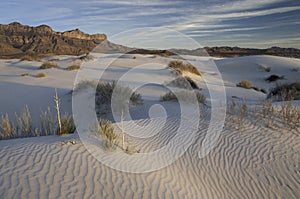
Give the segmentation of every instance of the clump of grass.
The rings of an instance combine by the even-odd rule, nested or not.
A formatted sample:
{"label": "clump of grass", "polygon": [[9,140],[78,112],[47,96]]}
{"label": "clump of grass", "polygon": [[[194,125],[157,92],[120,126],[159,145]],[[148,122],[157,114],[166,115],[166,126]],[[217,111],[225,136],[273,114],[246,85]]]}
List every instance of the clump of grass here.
{"label": "clump of grass", "polygon": [[114,99],[117,100],[118,100],[119,103],[125,103],[129,98],[129,102],[133,104],[141,104],[144,102],[143,101],[140,94],[136,92],[133,92],[132,89],[127,86],[120,85],[113,81],[112,83],[106,82],[99,82],[98,86],[97,84],[96,95],[99,96],[101,101],[104,102],[110,102],[112,98],[113,93],[116,94],[116,95],[118,99]]}
{"label": "clump of grass", "polygon": [[21,57],[20,61],[39,61],[40,63],[41,59],[36,56],[32,55],[25,55]]}
{"label": "clump of grass", "polygon": [[253,86],[251,82],[247,80],[243,80],[236,85],[238,87],[239,87],[247,89],[251,89]]}
{"label": "clump of grass", "polygon": [[273,82],[284,79],[284,76],[279,76],[274,74],[272,75],[271,75],[265,79],[265,81],[272,82]]}
{"label": "clump of grass", "polygon": [[25,106],[25,107],[21,115],[15,114],[16,115],[17,125],[18,123],[18,128],[21,132],[20,134],[25,137],[29,137],[34,136],[33,132],[32,123],[31,115],[28,106]]}
{"label": "clump of grass", "polygon": [[29,73],[27,71],[26,73],[22,73],[21,76],[29,76]]}
{"label": "clump of grass", "polygon": [[299,71],[299,67],[294,67],[296,68],[291,68],[291,71],[294,72],[298,72]]}
{"label": "clump of grass", "polygon": [[53,134],[54,131],[55,133],[55,120],[51,112],[49,106],[47,110],[48,111],[42,111],[40,115],[41,125],[41,131],[43,134],[44,135],[49,135]]}
{"label": "clump of grass", "polygon": [[180,76],[178,77],[169,83],[168,82],[168,86],[179,87],[177,88],[182,88],[190,90],[195,89],[199,89],[198,85],[189,77],[186,77]]}
{"label": "clump of grass", "polygon": [[78,59],[82,61],[87,61],[94,60],[94,56],[93,56],[88,53],[87,53],[84,55],[79,57]]}
{"label": "clump of grass", "polygon": [[61,59],[57,58],[53,58],[49,60],[50,62],[53,61],[59,61]]}
{"label": "clump of grass", "polygon": [[62,114],[61,121],[61,129],[58,128],[60,127],[57,127],[56,132],[57,135],[70,134],[74,133],[74,132],[76,129],[74,122],[73,117],[72,115],[68,115],[66,112],[63,116]]}
{"label": "clump of grass", "polygon": [[36,75],[37,78],[41,78],[46,77],[46,74],[41,72]]}
{"label": "clump of grass", "polygon": [[48,62],[44,62],[40,67],[40,69],[47,69],[54,68],[58,68],[58,65],[52,62],[46,61]]}
{"label": "clump of grass", "polygon": [[263,65],[262,63],[260,66],[263,70],[267,72],[271,72],[272,68],[273,67]]}
{"label": "clump of grass", "polygon": [[118,136],[115,132],[114,129],[114,127],[111,121],[103,119],[100,119],[98,123],[93,127],[90,127],[90,131],[94,132],[96,136],[100,138],[102,142],[105,149],[110,150],[115,150],[119,143]]}
{"label": "clump of grass", "polygon": [[17,131],[14,125],[10,120],[8,116],[8,114],[4,114],[6,115],[2,115],[0,123],[0,140],[3,139],[7,139],[16,138],[18,136]]}
{"label": "clump of grass", "polygon": [[278,84],[273,88],[271,88],[269,93],[267,97],[268,98],[274,97],[278,100],[286,101],[287,100],[299,100],[300,98],[300,82],[292,82],[294,83]]}
{"label": "clump of grass", "polygon": [[194,103],[195,101],[195,96],[197,101],[197,102],[201,104],[205,104],[206,100],[206,97],[202,94],[200,92],[196,92],[187,90],[183,90],[179,91],[173,92],[168,92],[162,96],[160,98],[161,101],[169,101],[182,99],[183,100],[186,102],[190,103]]}
{"label": "clump of grass", "polygon": [[72,65],[70,66],[69,66],[65,69],[69,71],[75,70],[79,70],[80,69],[80,65]]}
{"label": "clump of grass", "polygon": [[97,81],[87,80],[83,80],[79,82],[75,85],[75,86],[73,90],[73,92],[76,92],[74,93],[79,92],[85,90],[89,88],[97,88],[98,83]]}
{"label": "clump of grass", "polygon": [[202,75],[195,66],[189,63],[184,63],[181,61],[177,61],[177,60],[175,61],[170,61],[168,65],[168,67],[169,67],[175,70],[181,74],[185,72],[189,72],[197,75],[200,76]]}

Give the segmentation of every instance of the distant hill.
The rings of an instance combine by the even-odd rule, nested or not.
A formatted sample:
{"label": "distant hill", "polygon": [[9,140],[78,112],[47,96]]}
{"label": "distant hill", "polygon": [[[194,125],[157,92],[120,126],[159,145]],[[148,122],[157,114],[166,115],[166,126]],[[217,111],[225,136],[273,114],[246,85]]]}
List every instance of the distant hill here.
{"label": "distant hill", "polygon": [[153,50],[132,48],[116,44],[113,43],[107,40],[107,36],[104,34],[97,34],[89,35],[77,29],[64,32],[55,32],[51,27],[44,25],[33,27],[21,24],[17,22],[14,22],[7,25],[0,24],[0,58],[19,58],[25,55],[45,56],[54,55],[78,55],[93,51],[104,53],[120,53],[143,54],[154,54],[164,56],[179,54],[184,55],[192,55],[201,56],[209,54],[210,56],[223,57],[231,57],[253,55],[270,55],[300,58],[300,50],[293,48],[285,48],[275,47],[264,49],[241,48],[237,47],[208,47],[191,50],[183,49]]}
{"label": "distant hill", "polygon": [[43,25],[36,27],[32,27],[20,24],[20,23],[15,22],[7,25],[0,25],[0,57],[19,57],[25,54],[34,54],[41,55],[58,54],[77,55],[89,52],[95,48],[99,43],[107,39],[107,36],[104,34],[96,34],[92,35],[86,34],[77,29],[69,31],[63,32],[55,32],[50,26]]}

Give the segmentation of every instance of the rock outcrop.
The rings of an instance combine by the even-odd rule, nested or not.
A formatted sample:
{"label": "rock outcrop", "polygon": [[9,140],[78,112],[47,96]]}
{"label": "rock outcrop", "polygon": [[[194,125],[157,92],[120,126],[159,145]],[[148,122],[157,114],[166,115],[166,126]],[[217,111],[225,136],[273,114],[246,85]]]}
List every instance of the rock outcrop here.
{"label": "rock outcrop", "polygon": [[7,25],[0,25],[0,57],[18,57],[22,56],[26,54],[37,54],[42,56],[45,55],[56,54],[77,55],[89,52],[95,48],[98,44],[107,39],[106,34],[98,34],[90,35],[82,32],[78,29],[64,32],[56,32],[50,27],[46,25],[42,25],[35,27],[26,26],[16,22],[14,22]]}

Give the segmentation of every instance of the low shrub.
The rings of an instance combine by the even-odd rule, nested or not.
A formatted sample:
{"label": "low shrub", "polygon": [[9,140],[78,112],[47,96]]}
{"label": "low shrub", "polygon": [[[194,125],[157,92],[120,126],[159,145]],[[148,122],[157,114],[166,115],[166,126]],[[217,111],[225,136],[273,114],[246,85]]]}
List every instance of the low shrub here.
{"label": "low shrub", "polygon": [[103,119],[100,119],[98,123],[98,124],[94,125],[96,126],[90,127],[90,131],[92,131],[96,136],[100,138],[102,142],[104,147],[109,150],[115,150],[119,143],[118,136],[115,132],[114,129],[114,127],[111,121]]}
{"label": "low shrub", "polygon": [[181,99],[185,101],[186,102],[190,103],[194,103],[195,101],[195,96],[198,103],[203,104],[206,102],[206,97],[202,94],[200,92],[196,92],[187,90],[183,90],[181,91],[171,92],[171,91],[166,93],[165,95],[161,96],[160,100],[163,101],[168,101]]}
{"label": "low shrub", "polygon": [[243,80],[236,85],[238,87],[239,87],[247,89],[251,89],[253,86],[251,82],[247,80]]}
{"label": "low shrub", "polygon": [[39,73],[35,76],[38,78],[41,78],[46,77],[46,74],[44,73]]}
{"label": "low shrub", "polygon": [[47,61],[49,62],[44,62],[40,67],[40,69],[47,69],[54,68],[58,68],[58,65],[54,63]]}
{"label": "low shrub", "polygon": [[284,76],[279,76],[274,74],[272,75],[271,75],[264,80],[270,82],[275,82],[275,81],[284,79]]}
{"label": "low shrub", "polygon": [[269,93],[267,97],[268,98],[275,97],[277,101],[278,100],[286,101],[287,100],[300,100],[300,82],[293,82],[295,83],[278,84],[273,88],[271,88]]}
{"label": "low shrub", "polygon": [[118,103],[124,103],[129,99],[131,104],[141,104],[144,102],[143,101],[140,94],[136,92],[133,92],[132,89],[127,86],[120,85],[118,84],[117,86],[116,82],[108,83],[110,82],[99,82],[98,86],[97,84],[96,95],[99,96],[101,101],[105,103],[106,102],[110,102],[113,94],[114,93],[118,99],[114,99],[114,100],[118,100]]}
{"label": "low shrub", "polygon": [[27,73],[22,73],[21,76],[29,76],[29,73],[25,72]]}
{"label": "low shrub", "polygon": [[171,86],[181,88],[192,90],[193,89],[199,89],[198,85],[189,77],[185,77],[181,76],[178,77],[166,85]]}
{"label": "low shrub", "polygon": [[3,115],[2,115],[0,123],[0,140],[4,139],[8,139],[15,138],[18,136],[17,131],[14,125],[10,120],[7,114]]}
{"label": "low shrub", "polygon": [[189,72],[197,75],[200,76],[202,75],[195,66],[189,63],[184,63],[181,61],[177,61],[177,60],[175,61],[170,61],[168,65],[168,67],[169,67],[177,71],[181,74],[184,72]]}
{"label": "low shrub", "polygon": [[40,62],[42,60],[36,56],[32,55],[25,55],[21,57],[20,61],[36,61]]}
{"label": "low shrub", "polygon": [[79,70],[80,69],[80,65],[73,65],[69,66],[65,69],[70,71],[75,70]]}
{"label": "low shrub", "polygon": [[61,131],[57,126],[56,133],[57,135],[70,134],[74,133],[74,132],[76,129],[74,122],[73,117],[72,115],[68,115],[66,112],[61,118]]}

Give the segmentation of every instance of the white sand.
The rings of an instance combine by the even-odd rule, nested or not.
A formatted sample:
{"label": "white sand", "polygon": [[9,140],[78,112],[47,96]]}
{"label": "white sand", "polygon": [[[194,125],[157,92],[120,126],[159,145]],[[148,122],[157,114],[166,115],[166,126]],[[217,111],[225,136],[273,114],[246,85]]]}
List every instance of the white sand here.
{"label": "white sand", "polygon": [[[5,140],[0,140],[0,198],[300,198],[300,157],[299,153],[300,147],[299,129],[289,130],[284,128],[273,130],[262,126],[255,121],[246,121],[242,131],[234,130],[225,124],[218,143],[205,158],[199,159],[198,154],[205,135],[209,117],[203,117],[200,121],[199,130],[192,144],[182,156],[169,166],[150,173],[135,174],[122,172],[110,168],[96,160],[86,149],[80,140],[77,133],[60,137],[54,136]],[[48,106],[53,107],[54,88],[58,88],[63,110],[71,113],[71,96],[68,92],[72,89],[76,71],[67,71],[60,69],[37,70],[41,63],[35,62],[18,62],[18,60],[0,60],[0,88],[1,92],[0,105],[0,114],[8,113],[12,117],[27,104],[31,111],[35,125],[39,124],[38,116],[41,110],[45,110]],[[263,93],[236,87],[235,84],[244,79],[252,81],[254,85],[267,90],[274,85],[264,81],[265,77],[271,74],[285,75],[288,81],[299,80],[299,72],[294,72],[289,69],[300,67],[300,60],[296,59],[267,56],[251,56],[249,57],[217,59],[215,61],[223,77],[228,100],[232,95],[255,104],[267,96]],[[135,55],[136,59],[131,56],[125,56],[116,61],[105,74],[105,80],[111,81],[118,78],[123,72],[135,66],[146,64],[144,70],[133,71],[126,80],[130,86],[147,82],[156,81],[168,82],[173,78],[166,66],[171,58],[164,58],[139,55]],[[168,123],[162,134],[146,142],[135,139],[129,141],[143,152],[153,151],[168,143],[174,133],[177,121]],[[150,105],[165,91],[158,86],[152,85],[140,90],[145,100],[145,106],[133,110],[133,115],[141,124],[149,122],[145,113]],[[216,76],[209,66],[207,58],[188,56],[190,60],[200,62],[200,69],[207,80],[213,85]],[[73,60],[67,56],[60,56],[60,65],[65,67]],[[197,82],[203,88],[202,92],[209,98],[207,88],[200,78]],[[38,72],[45,72],[47,78],[37,78],[33,76]],[[97,70],[97,60],[87,62],[90,66]],[[261,65],[273,67],[269,73],[262,70]],[[175,102],[164,102],[169,111]],[[62,145],[62,141],[77,140],[75,145],[70,143]],[[98,61],[104,60],[104,56],[116,56],[114,55],[99,55]],[[233,122],[237,119],[230,116],[225,120]],[[23,77],[19,75],[26,72],[31,75]],[[132,121],[126,121],[126,125],[129,129]],[[154,121],[160,126],[162,121],[158,119]],[[176,109],[172,113],[176,117]],[[153,61],[160,64],[153,65]]]}

